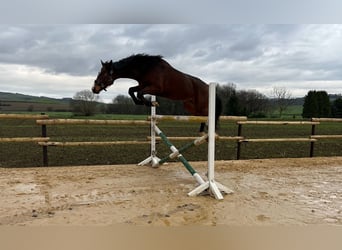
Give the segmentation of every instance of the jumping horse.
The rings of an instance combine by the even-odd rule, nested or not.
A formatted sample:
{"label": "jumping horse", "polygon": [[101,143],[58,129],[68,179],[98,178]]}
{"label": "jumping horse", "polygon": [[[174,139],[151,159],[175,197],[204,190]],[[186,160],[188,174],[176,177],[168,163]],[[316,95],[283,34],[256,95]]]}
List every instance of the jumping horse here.
{"label": "jumping horse", "polygon": [[[97,94],[104,90],[109,86],[113,84],[116,79],[121,78],[129,78],[137,81],[139,85],[129,88],[128,92],[136,105],[144,105],[149,106],[158,105],[143,97],[147,94],[163,97],[173,100],[182,100],[185,108],[189,113],[195,116],[208,116],[208,105],[209,85],[198,78],[182,72],[174,68],[159,55],[136,54],[115,62],[112,61],[106,62],[101,61],[102,67],[96,79],[92,88],[93,93]],[[221,100],[216,96],[216,124],[218,124],[218,120],[222,110]],[[205,123],[201,123],[200,132],[204,132]]]}

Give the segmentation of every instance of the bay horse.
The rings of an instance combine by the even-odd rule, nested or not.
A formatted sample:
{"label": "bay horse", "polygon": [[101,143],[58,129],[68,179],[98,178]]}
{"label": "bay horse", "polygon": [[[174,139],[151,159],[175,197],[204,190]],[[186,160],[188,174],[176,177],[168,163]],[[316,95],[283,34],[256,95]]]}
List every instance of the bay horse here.
{"label": "bay horse", "polygon": [[[182,72],[174,68],[159,55],[136,54],[115,62],[111,60],[108,62],[101,62],[102,67],[96,79],[92,88],[93,93],[97,94],[104,90],[109,86],[113,84],[116,79],[121,78],[129,78],[137,81],[139,85],[129,88],[128,92],[136,105],[145,105],[150,107],[156,104],[145,98],[144,95],[147,94],[163,97],[173,100],[182,100],[185,109],[191,114],[195,116],[208,116],[208,107],[209,85],[204,82],[200,79],[191,75]],[[216,125],[222,110],[221,100],[216,95],[216,107],[215,123]],[[204,132],[205,123],[201,123],[200,132]]]}

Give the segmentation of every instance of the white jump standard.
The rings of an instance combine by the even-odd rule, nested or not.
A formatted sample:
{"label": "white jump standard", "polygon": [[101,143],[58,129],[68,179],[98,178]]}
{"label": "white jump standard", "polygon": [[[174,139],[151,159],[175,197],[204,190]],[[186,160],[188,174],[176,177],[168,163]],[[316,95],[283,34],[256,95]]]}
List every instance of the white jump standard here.
{"label": "white jump standard", "polygon": [[[151,108],[150,127],[150,131],[151,139],[150,137],[151,144],[150,146],[151,150],[151,154],[149,157],[138,164],[140,166],[151,164],[152,167],[154,167],[158,166],[158,163],[160,159],[155,155],[157,154],[156,147],[156,135],[155,131],[156,121],[155,116],[156,118],[156,107],[154,104]],[[157,103],[156,101],[156,97],[154,96],[151,97],[151,102],[153,103]]]}
{"label": "white jump standard", "polygon": [[216,83],[210,83],[209,88],[209,110],[208,135],[209,139],[208,152],[208,181],[202,184],[196,188],[187,195],[192,196],[201,194],[204,191],[208,189],[214,195],[216,199],[223,199],[221,192],[228,194],[233,192],[233,191],[221,184],[215,181],[214,177],[215,155],[215,105],[216,87]]}

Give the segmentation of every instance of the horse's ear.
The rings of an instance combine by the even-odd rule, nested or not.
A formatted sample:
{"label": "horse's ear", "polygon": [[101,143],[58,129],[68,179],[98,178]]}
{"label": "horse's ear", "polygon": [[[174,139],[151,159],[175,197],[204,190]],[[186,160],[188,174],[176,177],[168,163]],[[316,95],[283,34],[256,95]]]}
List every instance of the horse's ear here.
{"label": "horse's ear", "polygon": [[101,59],[101,65],[104,66],[105,65],[103,61]]}
{"label": "horse's ear", "polygon": [[111,59],[109,63],[112,65],[113,63],[113,61]]}

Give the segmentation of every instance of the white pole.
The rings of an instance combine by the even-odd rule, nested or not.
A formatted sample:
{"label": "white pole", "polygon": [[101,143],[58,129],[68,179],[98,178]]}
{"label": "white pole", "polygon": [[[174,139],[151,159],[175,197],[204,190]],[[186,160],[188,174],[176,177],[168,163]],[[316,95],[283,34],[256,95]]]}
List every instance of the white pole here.
{"label": "white pole", "polygon": [[[155,155],[157,155],[156,146],[156,136],[155,132],[156,118],[156,107],[157,106],[153,105],[151,107],[151,118],[150,116],[151,122],[151,126],[150,130],[151,138],[151,155],[146,159],[139,163],[138,164],[139,166],[143,166],[149,164],[153,167],[157,167],[160,165],[158,164],[160,159]],[[151,96],[151,101],[152,103],[156,103],[156,96]]]}
{"label": "white pole", "polygon": [[216,88],[216,84],[212,82],[209,86],[209,109],[208,107],[209,112],[208,121],[209,119],[208,126],[208,135],[209,139],[208,146],[208,180],[213,182],[214,178],[214,174],[215,154],[215,106]]}
{"label": "white pole", "polygon": [[190,196],[198,195],[204,191],[208,190],[214,195],[216,199],[222,200],[223,196],[220,192],[229,193],[233,193],[233,191],[216,181],[214,179],[215,152],[215,115],[216,93],[216,83],[210,83],[209,88],[209,93],[208,122],[208,177],[208,181],[202,184],[189,193],[187,194]]}
{"label": "white pole", "polygon": [[[151,108],[151,156],[156,156],[156,138],[155,129],[154,127],[156,123],[156,107],[153,105]],[[151,102],[154,103],[156,102],[156,96],[153,95],[151,98]]]}

